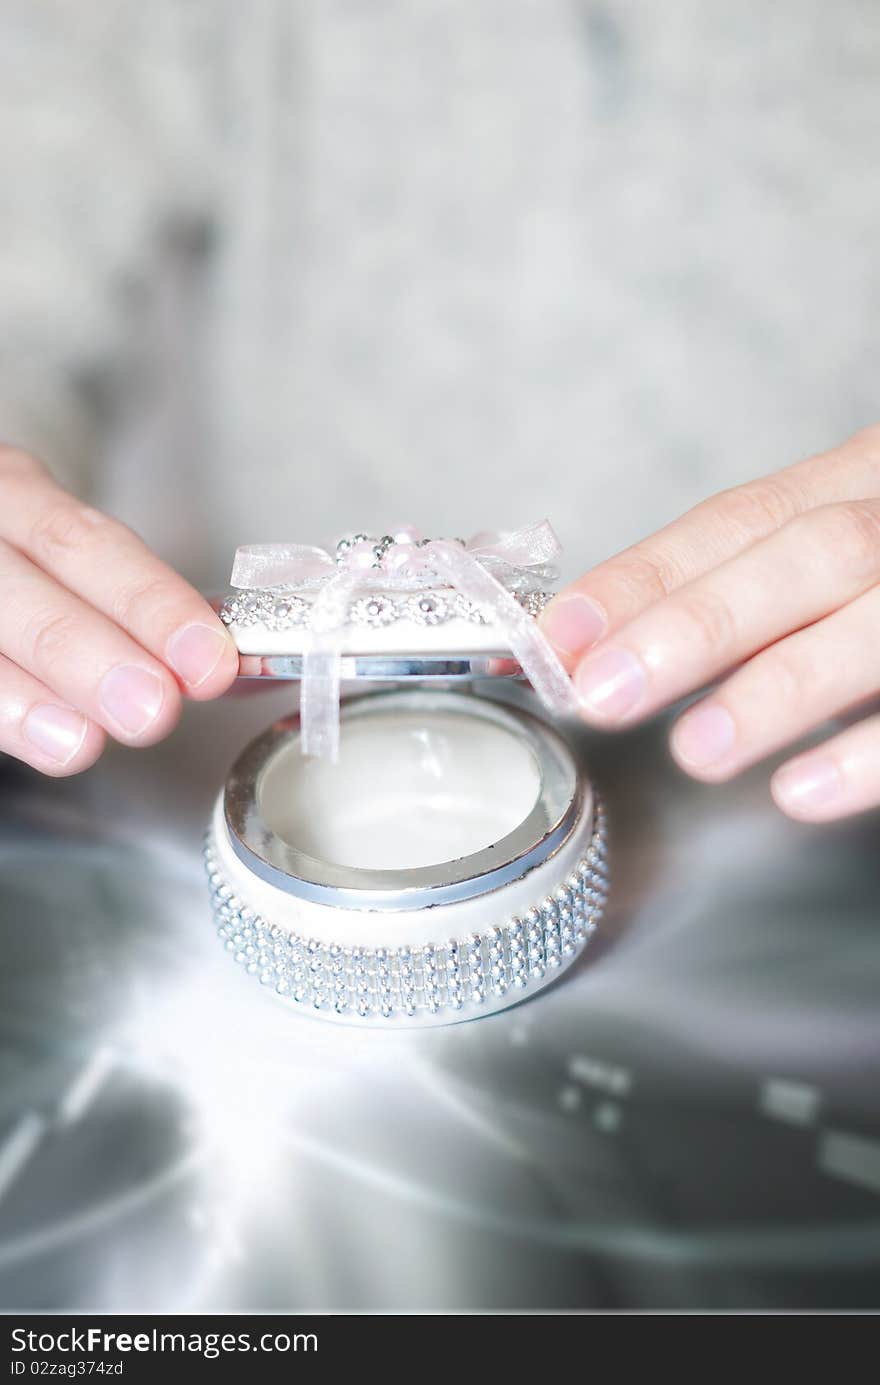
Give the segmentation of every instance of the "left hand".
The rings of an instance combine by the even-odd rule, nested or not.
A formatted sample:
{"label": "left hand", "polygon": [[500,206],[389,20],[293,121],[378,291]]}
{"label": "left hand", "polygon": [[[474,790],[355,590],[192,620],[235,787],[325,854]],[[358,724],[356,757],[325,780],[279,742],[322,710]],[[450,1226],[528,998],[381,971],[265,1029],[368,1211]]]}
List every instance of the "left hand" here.
{"label": "left hand", "polygon": [[[541,616],[542,628],[572,673],[584,719],[608,730],[631,725],[721,677],[721,684],[679,716],[671,735],[672,754],[684,771],[701,780],[722,782],[836,715],[870,700],[880,691],[880,427],[857,434],[841,447],[707,500],[659,532],[600,565],[560,593]],[[784,764],[772,777],[771,789],[779,808],[794,818],[817,821],[841,817],[880,804],[880,716],[870,716]]]}

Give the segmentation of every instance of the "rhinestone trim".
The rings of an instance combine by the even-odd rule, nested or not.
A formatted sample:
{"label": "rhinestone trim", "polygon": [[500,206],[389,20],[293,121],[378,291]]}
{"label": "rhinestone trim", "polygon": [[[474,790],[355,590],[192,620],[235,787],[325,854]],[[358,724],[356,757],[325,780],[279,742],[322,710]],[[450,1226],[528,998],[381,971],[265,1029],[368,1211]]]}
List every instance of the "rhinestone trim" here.
{"label": "rhinestone trim", "polygon": [[298,936],[257,915],[236,895],[219,868],[209,832],[203,851],[217,933],[226,950],[243,969],[285,1000],[302,1007],[375,1022],[461,1011],[465,1005],[478,1007],[489,997],[500,998],[510,993],[510,1004],[583,948],[597,928],[608,895],[607,836],[604,807],[596,799],[594,827],[588,849],[564,883],[522,915],[462,939],[449,939],[420,947],[354,948]]}
{"label": "rhinestone trim", "polygon": [[[383,593],[364,594],[352,602],[348,611],[348,623],[360,627],[384,627],[401,619],[423,627],[443,624],[454,619],[462,619],[478,625],[490,624],[481,610],[466,598],[450,589],[417,592],[398,597]],[[220,619],[227,625],[250,627],[258,625],[273,631],[310,627],[313,602],[295,593],[244,590],[230,592],[219,610]],[[536,618],[552,598],[553,592],[539,591],[526,593],[514,593],[515,598],[527,613]]]}

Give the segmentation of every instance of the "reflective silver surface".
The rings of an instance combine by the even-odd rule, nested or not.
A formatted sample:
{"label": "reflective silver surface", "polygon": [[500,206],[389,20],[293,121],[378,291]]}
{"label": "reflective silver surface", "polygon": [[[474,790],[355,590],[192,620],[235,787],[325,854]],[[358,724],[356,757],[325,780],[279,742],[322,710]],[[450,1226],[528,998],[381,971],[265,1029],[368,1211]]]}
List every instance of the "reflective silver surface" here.
{"label": "reflective silver surface", "polygon": [[[413,689],[382,693],[348,703],[342,710],[343,720],[393,717],[398,711],[451,714],[480,719],[514,734],[529,748],[538,770],[538,798],[528,815],[513,830],[490,847],[459,858],[424,867],[390,870],[357,869],[307,854],[273,831],[260,809],[263,778],[299,731],[296,718],[283,719],[267,730],[246,748],[229,771],[224,794],[224,815],[233,850],[247,868],[278,889],[331,907],[397,910],[428,908],[486,894],[520,877],[555,853],[570,835],[590,796],[586,776],[579,777],[574,757],[560,735],[541,718],[524,712],[513,712],[487,698]],[[372,786],[365,784],[362,791],[369,795]]]}
{"label": "reflective silver surface", "polygon": [[[419,682],[464,683],[498,678],[519,679],[521,675],[517,667],[511,665],[509,649],[500,649],[494,653],[461,656],[345,655],[341,658],[341,678],[347,681],[381,682],[415,680]],[[241,677],[248,679],[273,679],[299,682],[302,677],[302,657],[287,655],[246,655],[241,656]]]}
{"label": "reflective silver surface", "polygon": [[9,1308],[140,1309],[878,1306],[880,1275],[880,956],[877,817],[819,830],[783,821],[770,805],[764,770],[719,789],[687,782],[670,766],[661,726],[617,738],[584,737],[583,754],[609,802],[614,886],[604,934],[569,977],[532,1003],[471,1025],[419,1034],[363,1033],[300,1021],[269,1003],[215,950],[200,873],[198,844],[211,800],[238,748],[285,708],[262,697],[189,710],[183,731],[158,752],[114,755],[86,780],[51,784],[4,765],[0,865],[0,1303]]}

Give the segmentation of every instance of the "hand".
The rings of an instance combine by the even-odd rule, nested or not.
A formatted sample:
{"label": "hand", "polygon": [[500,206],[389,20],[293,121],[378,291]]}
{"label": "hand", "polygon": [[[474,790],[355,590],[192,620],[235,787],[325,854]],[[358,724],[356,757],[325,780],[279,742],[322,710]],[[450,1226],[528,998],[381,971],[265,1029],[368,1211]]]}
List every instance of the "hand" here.
{"label": "hand", "polygon": [[182,693],[199,700],[215,697],[228,687],[238,672],[238,655],[230,636],[206,600],[156,557],[127,527],[85,506],[61,489],[37,461],[8,447],[0,452],[0,749],[54,777],[72,774],[91,766],[101,755],[108,735],[132,747],[153,744],[171,731],[180,716]]}
{"label": "hand", "polygon": [[[673,756],[686,772],[703,781],[723,781],[838,714],[868,701],[880,691],[880,427],[859,433],[841,447],[711,498],[651,537],[603,563],[559,594],[542,615],[542,627],[571,671],[585,720],[605,729],[630,725],[720,677],[722,683],[678,718],[670,737]],[[783,812],[803,820],[829,820],[880,804],[880,716],[870,716],[777,769],[771,782],[773,796]]]}

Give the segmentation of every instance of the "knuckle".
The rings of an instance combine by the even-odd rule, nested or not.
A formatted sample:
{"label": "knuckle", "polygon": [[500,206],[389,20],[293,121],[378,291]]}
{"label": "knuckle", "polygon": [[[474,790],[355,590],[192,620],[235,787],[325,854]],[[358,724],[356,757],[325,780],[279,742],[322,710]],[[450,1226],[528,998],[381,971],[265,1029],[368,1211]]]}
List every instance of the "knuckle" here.
{"label": "knuckle", "polygon": [[737,623],[733,610],[725,599],[710,589],[691,593],[681,599],[681,612],[690,639],[696,641],[702,649],[714,656],[722,656],[735,646],[737,638]]}
{"label": "knuckle", "polygon": [[671,592],[676,584],[675,575],[660,556],[643,548],[636,547],[619,557],[616,566],[616,581],[629,597],[637,602],[661,600]]}
{"label": "knuckle", "polygon": [[767,690],[772,689],[773,704],[787,708],[795,708],[803,701],[805,688],[813,686],[816,681],[812,662],[802,646],[785,640],[765,651],[751,665],[753,689],[757,702],[762,703],[766,698]]}
{"label": "knuckle", "polygon": [[777,477],[768,477],[739,486],[723,492],[718,496],[718,504],[721,517],[725,524],[740,532],[747,539],[779,528],[791,518],[798,508],[790,486]]}
{"label": "knuckle", "polygon": [[48,615],[44,612],[29,621],[25,628],[24,636],[31,666],[41,672],[55,668],[67,659],[77,640],[77,631],[74,623],[67,614]]}
{"label": "knuckle", "polygon": [[34,520],[29,536],[28,549],[37,559],[50,558],[60,552],[80,554],[87,550],[94,541],[96,532],[105,521],[98,511],[65,497],[46,506]]}
{"label": "knuckle", "polygon": [[111,611],[114,621],[125,628],[143,625],[144,614],[152,615],[180,604],[180,593],[178,584],[172,576],[159,575],[147,577],[141,576],[118,584],[113,594]]}
{"label": "knuckle", "polygon": [[820,543],[833,562],[842,564],[855,580],[867,580],[875,578],[880,568],[880,508],[870,502],[852,501],[824,507],[814,512],[811,518],[815,527],[815,540]]}

